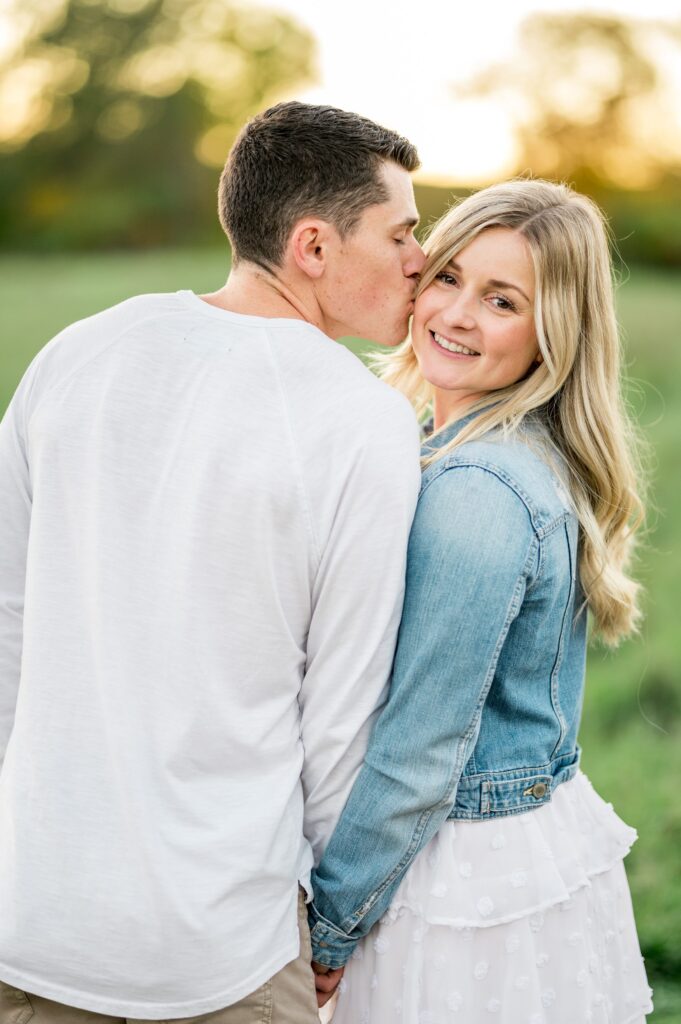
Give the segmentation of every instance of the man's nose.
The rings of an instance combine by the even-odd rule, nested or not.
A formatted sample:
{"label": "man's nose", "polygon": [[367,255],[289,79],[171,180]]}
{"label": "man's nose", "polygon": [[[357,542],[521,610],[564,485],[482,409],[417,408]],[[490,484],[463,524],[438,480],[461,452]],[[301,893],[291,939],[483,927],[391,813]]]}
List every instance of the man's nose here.
{"label": "man's nose", "polygon": [[405,277],[418,279],[422,272],[426,259],[425,253],[416,239],[412,238],[412,245],[409,253],[409,257],[404,266],[404,273]]}

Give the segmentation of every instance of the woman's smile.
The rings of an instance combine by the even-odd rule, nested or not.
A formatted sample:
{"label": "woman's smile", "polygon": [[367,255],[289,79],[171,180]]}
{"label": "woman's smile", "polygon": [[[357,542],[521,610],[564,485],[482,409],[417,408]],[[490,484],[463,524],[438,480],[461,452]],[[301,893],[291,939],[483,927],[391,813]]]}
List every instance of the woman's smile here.
{"label": "woman's smile", "polygon": [[451,355],[471,357],[478,357],[480,353],[468,347],[447,338],[434,330],[431,330],[430,333],[435,342],[438,347],[445,350]]}

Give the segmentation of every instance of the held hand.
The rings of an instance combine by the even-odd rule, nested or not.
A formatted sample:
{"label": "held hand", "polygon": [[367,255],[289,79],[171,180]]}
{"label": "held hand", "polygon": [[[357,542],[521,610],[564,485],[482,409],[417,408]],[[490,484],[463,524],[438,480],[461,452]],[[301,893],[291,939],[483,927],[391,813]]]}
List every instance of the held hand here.
{"label": "held hand", "polygon": [[312,966],[315,976],[315,983],[318,1006],[321,1008],[327,1003],[334,993],[344,973],[345,967],[341,967],[336,969],[331,969],[312,960]]}

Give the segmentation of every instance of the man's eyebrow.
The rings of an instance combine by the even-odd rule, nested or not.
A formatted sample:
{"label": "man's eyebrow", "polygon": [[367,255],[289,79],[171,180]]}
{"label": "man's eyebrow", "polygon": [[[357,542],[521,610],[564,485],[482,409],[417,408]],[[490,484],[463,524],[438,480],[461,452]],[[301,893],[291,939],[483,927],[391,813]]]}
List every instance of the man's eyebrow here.
{"label": "man's eyebrow", "polygon": [[[487,283],[493,287],[516,290],[531,306],[531,301],[521,288],[511,283],[495,279],[489,279]],[[450,267],[458,272],[461,272],[461,267],[454,260],[450,260],[447,266]]]}
{"label": "man's eyebrow", "polygon": [[408,228],[415,227],[419,222],[419,216],[406,218],[398,224],[396,225],[394,229],[397,230],[401,228]]}

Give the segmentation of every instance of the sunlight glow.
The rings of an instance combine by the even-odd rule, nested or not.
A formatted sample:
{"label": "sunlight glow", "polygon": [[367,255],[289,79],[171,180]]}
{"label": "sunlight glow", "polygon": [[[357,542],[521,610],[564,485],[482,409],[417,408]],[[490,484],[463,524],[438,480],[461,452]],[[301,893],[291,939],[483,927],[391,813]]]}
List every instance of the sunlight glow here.
{"label": "sunlight glow", "polygon": [[[272,5],[296,17],[313,31],[319,43],[319,82],[311,89],[298,92],[295,98],[353,109],[407,135],[418,147],[424,164],[417,177],[430,183],[481,183],[505,176],[513,168],[516,145],[508,110],[495,101],[473,101],[456,96],[457,87],[510,56],[516,45],[521,20],[534,13],[593,12],[640,18],[680,19],[681,10],[677,0],[603,0],[495,0],[480,4],[435,0],[424,0],[416,7],[405,0],[393,0],[388,10],[361,0],[346,0],[341,8],[314,0],[274,0]],[[677,69],[672,119],[660,120],[667,146],[681,149],[681,69]],[[605,60],[589,69],[589,78],[597,94],[613,72]],[[598,106],[595,96],[565,96],[565,102],[575,110],[583,104]],[[642,181],[643,170],[632,168],[632,178]]]}

